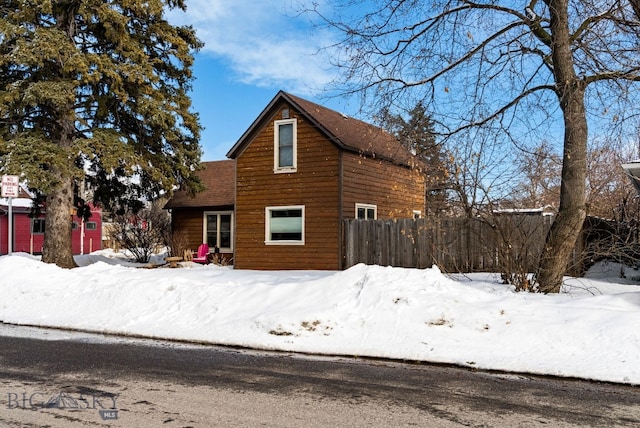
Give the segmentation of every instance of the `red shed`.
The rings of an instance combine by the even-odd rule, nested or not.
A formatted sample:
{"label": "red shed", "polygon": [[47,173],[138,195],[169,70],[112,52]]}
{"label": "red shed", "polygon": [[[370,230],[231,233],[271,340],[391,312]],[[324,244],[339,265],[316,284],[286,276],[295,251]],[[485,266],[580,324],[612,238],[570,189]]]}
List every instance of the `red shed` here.
{"label": "red shed", "polygon": [[[31,215],[32,202],[30,198],[17,197],[12,199],[11,203],[13,216],[13,252],[23,252],[33,254],[41,254],[44,241],[44,233],[46,225],[46,214],[44,210],[37,218]],[[99,208],[91,205],[91,216],[87,222],[76,216],[69,216],[69,221],[73,221],[72,240],[72,248],[73,254],[85,254],[102,248],[102,213]],[[0,255],[8,254],[8,213],[9,200],[3,197],[0,201]]]}

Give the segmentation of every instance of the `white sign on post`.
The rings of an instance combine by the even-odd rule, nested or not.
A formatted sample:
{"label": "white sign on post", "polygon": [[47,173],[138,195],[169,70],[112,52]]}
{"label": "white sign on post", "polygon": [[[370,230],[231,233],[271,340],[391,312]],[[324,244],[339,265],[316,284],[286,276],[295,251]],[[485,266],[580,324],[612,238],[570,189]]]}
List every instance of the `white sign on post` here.
{"label": "white sign on post", "polygon": [[8,237],[8,254],[11,255],[13,250],[13,225],[12,202],[12,198],[19,196],[19,177],[14,175],[3,175],[1,182],[1,197],[8,198]]}
{"label": "white sign on post", "polygon": [[19,197],[19,177],[14,175],[3,175],[1,185],[1,196],[7,198]]}

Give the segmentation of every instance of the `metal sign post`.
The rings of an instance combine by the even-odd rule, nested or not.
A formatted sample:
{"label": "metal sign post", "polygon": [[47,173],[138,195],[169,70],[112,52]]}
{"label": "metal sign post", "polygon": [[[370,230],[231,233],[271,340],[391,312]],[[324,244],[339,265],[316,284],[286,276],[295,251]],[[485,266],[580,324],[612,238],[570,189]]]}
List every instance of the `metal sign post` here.
{"label": "metal sign post", "polygon": [[13,251],[13,223],[12,202],[13,198],[19,196],[19,177],[14,175],[3,175],[1,185],[1,197],[8,198],[8,232],[7,236],[8,242],[8,254],[11,255]]}

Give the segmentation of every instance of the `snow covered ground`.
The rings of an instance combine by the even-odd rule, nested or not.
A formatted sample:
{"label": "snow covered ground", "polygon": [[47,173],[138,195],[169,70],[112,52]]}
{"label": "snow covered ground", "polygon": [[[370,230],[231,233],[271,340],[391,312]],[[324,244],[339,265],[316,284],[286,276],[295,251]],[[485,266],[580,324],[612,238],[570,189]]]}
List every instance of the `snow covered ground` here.
{"label": "snow covered ground", "polygon": [[568,278],[560,295],[516,293],[492,274],[444,275],[437,269],[411,269],[358,265],[344,271],[243,271],[221,266],[184,263],[182,268],[144,269],[109,250],[75,258],[81,267],[66,271],[25,254],[0,257],[0,321],[13,324],[54,327],[104,333],[310,353],[377,357],[456,364],[477,368],[574,377],[640,385],[640,271],[626,269],[626,279],[620,277],[620,265],[602,264],[591,270],[586,278]]}

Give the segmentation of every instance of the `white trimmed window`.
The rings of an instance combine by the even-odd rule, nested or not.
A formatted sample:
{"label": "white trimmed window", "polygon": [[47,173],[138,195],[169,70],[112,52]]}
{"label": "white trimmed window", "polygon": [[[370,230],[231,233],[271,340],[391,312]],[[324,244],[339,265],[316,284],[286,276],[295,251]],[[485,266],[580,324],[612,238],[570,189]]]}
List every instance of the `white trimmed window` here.
{"label": "white trimmed window", "polygon": [[304,206],[284,206],[282,207],[265,207],[265,214],[266,218],[265,225],[265,244],[303,245],[305,236],[304,232],[305,214],[305,210]]}
{"label": "white trimmed window", "polygon": [[355,207],[356,219],[377,219],[377,205],[357,203],[356,202]]}
{"label": "white trimmed window", "polygon": [[421,211],[419,210],[413,210],[413,218],[416,219],[420,219],[422,215],[421,216]]}
{"label": "white trimmed window", "polygon": [[274,172],[278,173],[295,172],[297,167],[297,124],[296,119],[287,119],[285,120],[278,120],[274,122]]}
{"label": "white trimmed window", "polygon": [[204,213],[204,220],[203,241],[210,247],[210,251],[213,252],[215,247],[219,248],[220,252],[232,252],[233,238],[232,234],[233,214],[231,211],[217,212],[212,212],[208,211]]}

